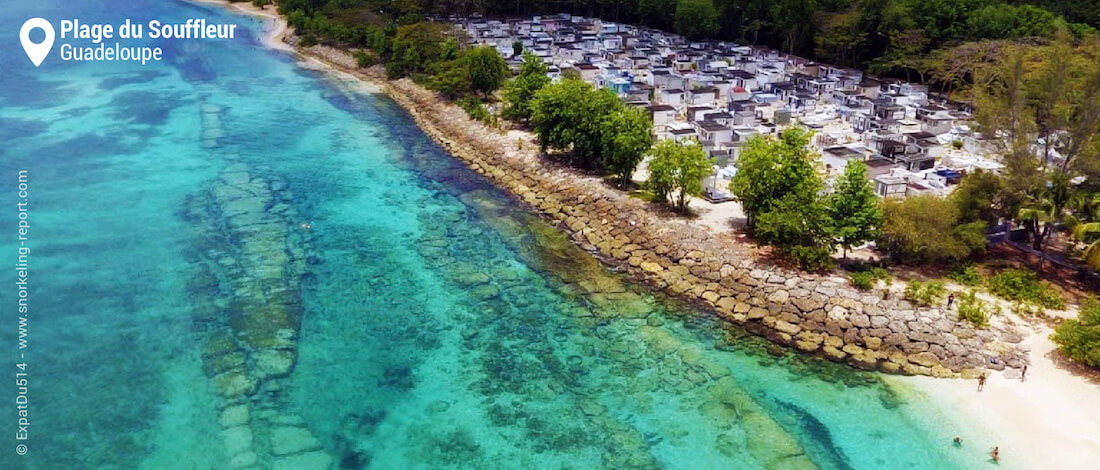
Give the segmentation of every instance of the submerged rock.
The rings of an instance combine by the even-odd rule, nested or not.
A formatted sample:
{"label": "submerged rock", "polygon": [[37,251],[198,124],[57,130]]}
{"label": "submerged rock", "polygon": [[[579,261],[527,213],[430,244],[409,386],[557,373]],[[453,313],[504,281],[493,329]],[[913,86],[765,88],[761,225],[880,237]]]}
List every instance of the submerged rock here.
{"label": "submerged rock", "polygon": [[282,426],[274,428],[271,432],[271,450],[272,454],[279,456],[295,454],[319,449],[321,445],[320,441],[310,433],[307,429],[299,427]]}

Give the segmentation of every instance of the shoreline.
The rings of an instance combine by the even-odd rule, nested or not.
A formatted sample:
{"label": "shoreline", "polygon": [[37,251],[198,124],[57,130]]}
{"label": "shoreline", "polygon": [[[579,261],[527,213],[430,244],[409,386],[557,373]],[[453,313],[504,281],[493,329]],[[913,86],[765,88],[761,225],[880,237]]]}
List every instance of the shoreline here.
{"label": "shoreline", "polygon": [[[714,297],[708,287],[732,289],[723,282],[727,277],[721,274],[716,282],[702,282],[704,289],[690,286],[678,292],[666,278],[670,272],[680,275],[680,260],[696,261],[684,267],[690,276],[700,264],[699,255],[685,253],[670,263],[661,263],[661,259],[622,257],[624,243],[619,243],[618,251],[600,246],[600,236],[615,233],[611,228],[625,229],[629,233],[639,231],[632,210],[625,219],[618,219],[610,212],[633,202],[625,194],[607,198],[597,178],[579,178],[566,170],[550,167],[524,153],[514,133],[487,135],[486,140],[495,140],[502,148],[478,148],[486,143],[467,139],[452,126],[470,125],[464,114],[455,116],[453,106],[426,107],[424,94],[432,94],[408,80],[386,81],[378,66],[363,71],[347,53],[320,45],[305,50],[283,43],[288,32],[284,20],[274,20],[284,25],[266,33],[265,46],[271,38],[279,43],[274,49],[294,52],[308,67],[323,69],[339,77],[354,77],[372,91],[383,92],[411,114],[419,127],[450,154],[570,235],[572,239],[613,269],[625,271],[657,289],[701,305],[757,334],[802,350],[794,336],[776,336],[778,318],[770,324],[745,322],[749,315],[791,313],[768,305],[777,289],[773,289],[767,303],[741,297]],[[1032,333],[1023,333],[1019,348],[1029,360],[1028,382],[1020,382],[1017,374],[992,374],[983,393],[976,392],[974,380],[938,380],[932,377],[884,377],[890,386],[931,397],[936,404],[955,413],[948,420],[983,429],[989,436],[996,436],[1007,466],[1026,468],[1087,468],[1089,463],[1100,461],[1100,410],[1087,407],[1100,396],[1100,387],[1057,365],[1052,358],[1049,327],[1039,324]],[[272,19],[263,12],[251,12],[222,0],[191,0],[207,4],[228,6],[243,13]],[[739,266],[721,265],[720,274],[736,269],[750,271],[757,259],[753,252]],[[580,195],[580,211],[566,204],[574,202],[578,195],[569,193],[569,186],[595,190],[593,195]],[[928,369],[891,370],[930,376]],[[505,160],[489,158],[500,153],[511,158]],[[761,284],[769,284],[771,272],[766,273]],[[810,274],[811,279],[820,282],[824,277]],[[430,116],[419,109],[434,109]],[[658,247],[643,248],[654,254]],[[588,208],[598,217],[587,217]],[[725,298],[745,299],[726,303]]]}
{"label": "shoreline", "polygon": [[182,0],[189,3],[220,7],[243,15],[272,21],[272,28],[265,28],[265,34],[261,39],[262,44],[268,48],[295,53],[295,48],[284,41],[291,29],[284,18],[277,13],[275,4],[270,4],[260,8],[249,2],[231,2],[227,0]]}
{"label": "shoreline", "polygon": [[991,375],[982,392],[977,392],[975,383],[952,380],[939,380],[929,377],[887,377],[887,383],[928,396],[932,401],[961,414],[947,419],[968,426],[975,426],[989,436],[997,437],[1005,464],[1025,468],[1073,469],[1089,467],[1100,461],[1100,408],[1093,406],[1100,397],[1100,386],[1061,367],[1052,360],[1054,345],[1049,339],[1050,329],[1042,325],[1038,332],[1023,342],[1032,348],[1033,359],[1027,373],[1027,381],[998,374]]}
{"label": "shoreline", "polygon": [[[575,242],[611,268],[626,273],[656,289],[696,305],[773,342],[865,370],[878,370],[896,374],[975,378],[986,368],[1020,368],[1027,363],[1027,353],[1016,348],[1024,333],[1010,324],[996,323],[993,329],[978,330],[954,318],[953,313],[938,307],[919,307],[904,299],[898,286],[857,292],[844,276],[804,273],[768,259],[768,251],[749,244],[730,233],[713,233],[708,226],[656,211],[647,204],[607,185],[602,179],[557,166],[541,157],[531,134],[519,131],[502,132],[470,119],[464,111],[409,79],[387,80],[380,64],[363,70],[348,51],[317,44],[307,48],[292,46],[297,56],[307,63],[320,63],[335,72],[347,74],[374,85],[408,112],[420,128],[447,152],[570,235]],[[224,0],[197,0],[208,4],[232,6],[231,11],[268,17],[273,14],[250,5],[230,4]],[[294,44],[292,32],[286,30],[281,39]]]}
{"label": "shoreline", "polygon": [[[298,50],[298,54],[374,85],[405,109],[421,129],[447,152],[571,236],[572,240],[613,270],[624,272],[651,287],[694,304],[771,341],[862,369],[909,375],[975,378],[989,357],[1007,356],[1008,367],[1021,367],[1027,362],[1010,342],[999,341],[1001,335],[978,332],[962,323],[943,326],[947,312],[910,305],[896,288],[861,293],[849,287],[847,278],[788,270],[764,260],[758,249],[729,234],[712,234],[707,224],[653,214],[652,208],[622,192],[608,188],[602,180],[545,162],[533,149],[538,147],[529,132],[501,132],[470,120],[463,111],[408,79],[386,80],[380,65],[361,70],[350,53],[320,45]],[[1000,349],[966,363],[942,364],[943,351],[929,353],[930,336],[949,334],[960,324],[969,336],[986,335],[967,352],[993,345]],[[890,315],[895,308],[901,312],[903,326],[887,328],[889,317],[870,318],[878,314]],[[857,329],[862,333],[877,326],[876,338],[853,334]],[[931,323],[939,321],[941,331],[929,331]],[[1008,326],[1007,336],[1014,337],[1022,334]],[[904,322],[914,326],[912,338]],[[809,319],[810,329],[800,325]],[[720,255],[707,257],[712,250]]]}

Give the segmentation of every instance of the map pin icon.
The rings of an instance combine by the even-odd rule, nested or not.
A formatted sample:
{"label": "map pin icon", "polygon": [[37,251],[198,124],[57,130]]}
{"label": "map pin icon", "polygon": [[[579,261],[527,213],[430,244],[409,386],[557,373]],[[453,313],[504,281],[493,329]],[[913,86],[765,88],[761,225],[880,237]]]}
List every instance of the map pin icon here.
{"label": "map pin icon", "polygon": [[[26,21],[21,28],[20,33],[20,41],[26,53],[34,65],[37,67],[41,64],[51,50],[55,36],[55,32],[52,26],[47,20],[40,18],[33,18]],[[30,40],[30,32],[36,28],[42,29],[45,34],[44,40],[40,43],[35,43]]]}

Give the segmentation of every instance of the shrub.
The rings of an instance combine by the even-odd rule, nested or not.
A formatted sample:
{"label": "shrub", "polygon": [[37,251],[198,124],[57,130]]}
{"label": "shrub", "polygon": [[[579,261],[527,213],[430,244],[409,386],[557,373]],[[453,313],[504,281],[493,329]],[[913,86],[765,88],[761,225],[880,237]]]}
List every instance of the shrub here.
{"label": "shrub", "polygon": [[832,250],[825,246],[817,245],[796,245],[789,248],[789,256],[797,263],[799,267],[807,271],[822,271],[833,268],[834,264],[832,257]]}
{"label": "shrub", "polygon": [[377,59],[371,54],[366,51],[362,50],[355,51],[355,56],[357,63],[358,67],[363,68],[371,67],[377,63]]}
{"label": "shrub", "polygon": [[957,298],[958,302],[957,311],[959,320],[967,321],[977,327],[983,328],[988,326],[989,316],[994,312],[986,303],[977,298],[975,291],[971,290],[969,293],[962,294]]}
{"label": "shrub", "polygon": [[1000,272],[988,279],[987,286],[994,294],[1008,300],[1028,302],[1046,308],[1059,310],[1065,308],[1065,302],[1061,295],[1047,283],[1040,280],[1037,274],[1029,270],[1019,269],[1011,269]]}
{"label": "shrub", "polygon": [[955,140],[951,142],[952,147],[957,150],[961,150],[964,146],[963,142],[958,140]]}
{"label": "shrub", "polygon": [[981,274],[977,271],[975,267],[971,265],[965,265],[957,268],[948,275],[949,278],[958,283],[967,286],[977,286],[981,284],[982,278]]}
{"label": "shrub", "polygon": [[863,290],[869,290],[874,287],[878,280],[883,280],[889,283],[890,277],[886,270],[878,267],[874,267],[864,271],[855,272],[850,275],[852,285],[858,289]]}
{"label": "shrub", "polygon": [[876,280],[871,272],[866,271],[861,272],[855,272],[850,275],[850,279],[853,286],[861,290],[869,290],[874,287],[874,284]]}
{"label": "shrub", "polygon": [[910,281],[905,290],[904,294],[906,299],[913,301],[920,305],[929,306],[939,303],[944,297],[946,290],[942,281],[929,281],[925,282],[917,281]]}
{"label": "shrub", "polygon": [[473,97],[467,97],[457,101],[456,104],[468,113],[468,115],[473,119],[483,122],[489,122],[491,117],[488,111],[484,106],[481,101]]}
{"label": "shrub", "polygon": [[1056,328],[1055,332],[1051,337],[1054,342],[1058,344],[1061,351],[1072,359],[1094,367],[1100,366],[1100,302],[1094,299],[1087,299],[1082,305],[1077,319],[1066,320]]}

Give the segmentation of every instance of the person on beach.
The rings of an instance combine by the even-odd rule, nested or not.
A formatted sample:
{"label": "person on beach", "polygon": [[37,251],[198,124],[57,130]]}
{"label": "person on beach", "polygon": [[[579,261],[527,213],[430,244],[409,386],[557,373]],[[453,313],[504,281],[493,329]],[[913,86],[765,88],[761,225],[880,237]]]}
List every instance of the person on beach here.
{"label": "person on beach", "polygon": [[991,455],[991,459],[995,462],[999,462],[999,447],[995,446],[992,450],[990,454]]}
{"label": "person on beach", "polygon": [[1025,364],[1022,369],[1021,372],[1021,382],[1025,382],[1026,380],[1026,375],[1028,367],[1029,366]]}
{"label": "person on beach", "polygon": [[979,376],[978,381],[978,386],[977,391],[980,392],[982,391],[986,382],[986,377],[987,377],[985,373],[983,373]]}

